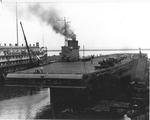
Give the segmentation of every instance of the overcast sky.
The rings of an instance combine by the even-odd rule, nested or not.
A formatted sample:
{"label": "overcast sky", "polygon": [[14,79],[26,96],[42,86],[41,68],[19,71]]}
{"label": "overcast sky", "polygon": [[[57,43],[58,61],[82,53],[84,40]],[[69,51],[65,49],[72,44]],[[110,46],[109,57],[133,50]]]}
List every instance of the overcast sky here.
{"label": "overcast sky", "polygon": [[[71,1],[63,0],[63,2],[58,1],[54,2],[54,0],[50,2],[47,0],[44,2],[38,0],[39,5],[40,4],[46,9],[51,7],[56,9],[62,19],[65,17],[70,23],[71,28],[77,36],[77,38],[81,47],[84,45],[85,47],[90,49],[113,48],[150,48],[149,42],[150,40],[150,2],[146,1],[142,2],[142,0],[137,2],[133,1],[129,2],[119,0],[115,1],[105,0],[107,1],[101,0],[95,0],[93,3],[92,0],[87,1],[83,0],[79,1],[80,0],[76,0]],[[32,4],[32,5],[37,4],[36,2],[29,2],[25,2],[25,0],[18,0],[17,7],[18,5],[18,21],[22,21],[23,25],[27,38],[28,42],[31,43],[40,42],[40,45],[44,45],[48,47],[48,49],[59,49],[64,43],[64,38],[62,35],[58,34],[53,30],[51,26],[42,21],[37,17],[32,14],[27,10],[28,6]],[[8,44],[10,43],[15,44],[17,40],[16,39],[16,16],[15,11],[16,5],[15,0],[4,0],[0,5],[0,43],[2,44],[6,43]],[[19,24],[19,44],[25,43],[23,37],[22,32]],[[37,1],[37,0],[31,0],[33,1]]]}

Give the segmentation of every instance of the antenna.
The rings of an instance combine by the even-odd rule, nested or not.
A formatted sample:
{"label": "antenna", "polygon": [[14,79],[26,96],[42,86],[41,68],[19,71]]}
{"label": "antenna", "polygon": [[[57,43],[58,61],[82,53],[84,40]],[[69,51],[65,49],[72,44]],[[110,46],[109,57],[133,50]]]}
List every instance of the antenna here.
{"label": "antenna", "polygon": [[83,59],[85,56],[85,49],[83,44]]}
{"label": "antenna", "polygon": [[43,33],[42,31],[42,36],[43,48],[44,46],[44,27],[42,25]]}
{"label": "antenna", "polygon": [[84,49],[85,49],[83,44],[83,64],[85,74],[86,72],[86,67],[84,57],[85,59],[85,53]]}
{"label": "antenna", "polygon": [[19,45],[18,36],[18,12],[17,1],[16,3],[16,31],[17,43],[17,47]]}

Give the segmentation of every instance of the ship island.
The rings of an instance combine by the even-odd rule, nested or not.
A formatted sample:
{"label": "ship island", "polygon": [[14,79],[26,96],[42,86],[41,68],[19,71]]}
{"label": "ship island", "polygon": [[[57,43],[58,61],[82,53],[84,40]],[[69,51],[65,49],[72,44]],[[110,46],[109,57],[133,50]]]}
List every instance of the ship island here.
{"label": "ship island", "polygon": [[45,115],[49,118],[58,119],[87,119],[114,118],[116,119],[125,117],[129,117],[135,119],[144,120],[148,120],[149,102],[149,63],[147,54],[143,53],[139,49],[139,53],[123,53],[95,56],[93,55],[80,57],[79,53],[80,47],[77,40],[75,34],[72,38],[65,37],[65,44],[61,48],[61,53],[57,56],[47,56],[47,48],[39,47],[39,43],[32,45],[28,45],[22,24],[21,24],[24,37],[26,45],[19,46],[17,45],[13,46],[12,44],[0,46],[0,67],[1,71],[0,76],[0,80],[1,86],[14,87],[28,87],[32,92],[32,88],[50,88],[50,106],[47,107],[50,108],[38,117],[43,119]]}

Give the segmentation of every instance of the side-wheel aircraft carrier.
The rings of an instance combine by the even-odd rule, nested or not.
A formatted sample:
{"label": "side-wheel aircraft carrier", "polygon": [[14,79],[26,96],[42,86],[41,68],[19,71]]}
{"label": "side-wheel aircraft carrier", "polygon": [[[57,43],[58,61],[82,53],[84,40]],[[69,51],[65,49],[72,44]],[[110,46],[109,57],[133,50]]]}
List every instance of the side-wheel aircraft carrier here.
{"label": "side-wheel aircraft carrier", "polygon": [[66,44],[67,45],[63,46],[60,54],[60,59],[50,64],[25,70],[7,74],[6,78],[4,82],[6,86],[39,87],[49,87],[50,89],[51,112],[49,112],[51,118],[89,118],[90,114],[96,114],[93,116],[103,116],[108,117],[108,115],[117,115],[121,117],[126,114],[132,118],[133,118],[142,114],[148,114],[148,104],[149,74],[149,65],[147,55],[140,52],[135,54],[124,53],[126,54],[112,54],[110,55],[85,57],[81,59],[79,57],[79,49],[78,42],[75,37],[70,40],[65,40]]}

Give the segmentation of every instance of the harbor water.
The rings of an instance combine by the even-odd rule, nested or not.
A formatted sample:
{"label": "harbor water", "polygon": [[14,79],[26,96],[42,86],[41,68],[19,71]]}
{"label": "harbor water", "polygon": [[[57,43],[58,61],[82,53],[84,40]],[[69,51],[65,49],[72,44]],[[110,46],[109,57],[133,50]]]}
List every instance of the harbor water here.
{"label": "harbor water", "polygon": [[[0,120],[7,119],[48,119],[53,118],[50,113],[51,109],[50,104],[50,89],[48,88],[41,88],[37,90],[33,88],[34,89],[15,87],[1,87],[0,90],[1,95],[0,93]],[[137,118],[132,119],[134,120],[148,120],[147,118],[148,115],[142,115]],[[122,118],[112,118],[108,117],[110,118],[101,118],[98,120],[122,120]],[[95,117],[95,113],[93,116],[94,117]],[[92,115],[90,115],[90,119],[91,117]]]}
{"label": "harbor water", "polygon": [[37,113],[43,112],[41,111],[46,108],[44,107],[50,104],[50,92],[49,88],[43,89],[39,89],[39,90],[32,88],[33,89],[29,88],[11,87],[1,87],[0,90],[1,90],[0,93],[0,119],[34,119],[39,114]]}
{"label": "harbor water", "polygon": [[[7,119],[48,119],[53,118],[50,113],[51,109],[50,104],[50,89],[48,88],[41,88],[37,90],[33,88],[29,88],[11,87],[1,87],[1,89],[0,89],[2,94],[0,94],[0,120]],[[99,119],[102,120],[121,120],[119,119],[112,119],[108,118],[106,119]],[[93,117],[95,117],[95,115],[94,113]],[[90,115],[91,118],[92,115]],[[78,116],[77,114],[76,116]],[[74,115],[73,116],[74,118]]]}
{"label": "harbor water", "polygon": [[[81,51],[79,52],[80,56],[80,57],[87,56],[96,55],[94,56],[106,55],[110,54],[125,53],[139,53],[139,50],[125,50],[119,51],[121,50],[118,50],[114,51],[83,51],[85,52]],[[48,51],[48,55],[50,56],[55,55],[59,55],[60,52],[58,51]],[[149,59],[150,57],[150,50],[141,50],[142,53],[146,53],[148,56]]]}

